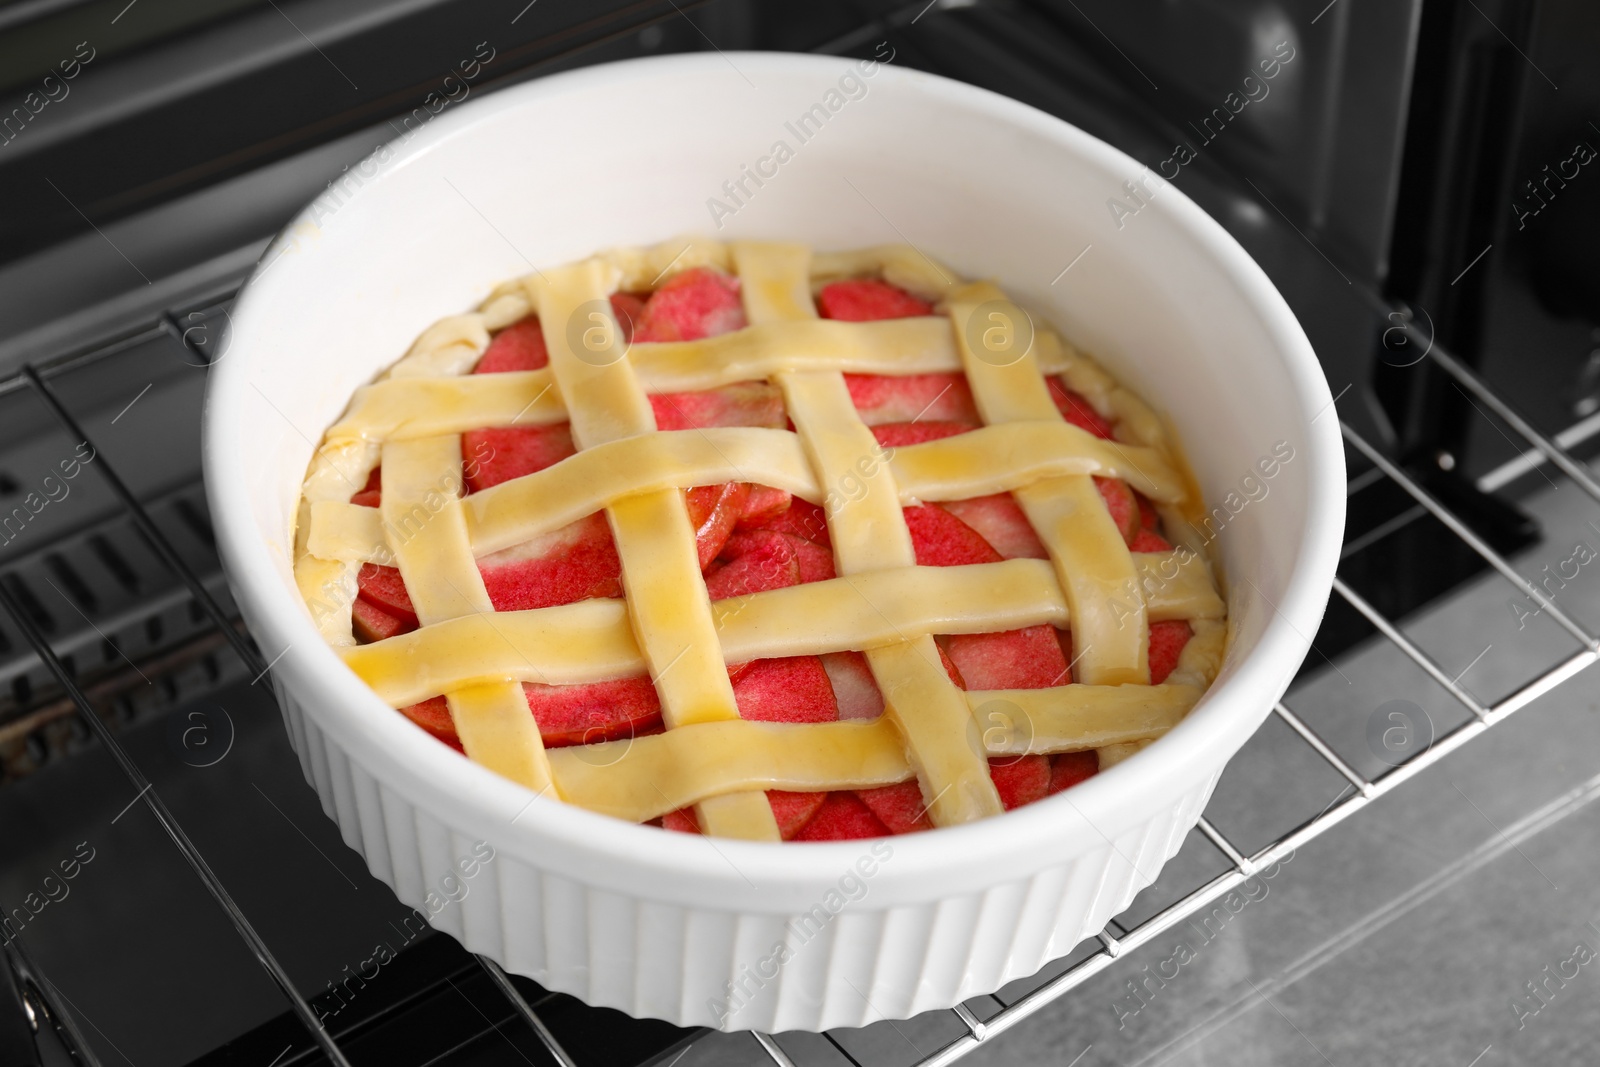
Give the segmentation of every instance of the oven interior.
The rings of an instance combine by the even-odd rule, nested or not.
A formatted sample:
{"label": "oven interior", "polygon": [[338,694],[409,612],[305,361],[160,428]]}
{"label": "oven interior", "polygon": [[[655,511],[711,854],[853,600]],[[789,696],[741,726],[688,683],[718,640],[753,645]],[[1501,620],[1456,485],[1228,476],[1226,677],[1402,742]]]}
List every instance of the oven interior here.
{"label": "oven interior", "polygon": [[[1600,442],[1600,313],[1593,256],[1600,206],[1586,162],[1598,144],[1600,14],[1580,4],[1034,0],[784,3],[333,2],[13,0],[0,12],[0,464],[0,647],[0,903],[8,915],[0,980],[0,1061],[21,1064],[674,1064],[1165,1063],[1412,1062],[1575,1061],[1600,1005],[1567,970],[1600,933],[1596,874],[1595,662],[1600,621],[1600,484],[1588,462]],[[1121,917],[1039,974],[949,1012],[824,1034],[714,1034],[592,1008],[505,973],[425,928],[346,849],[298,771],[269,688],[270,656],[243,633],[218,567],[199,473],[199,415],[231,299],[276,229],[345,169],[435,108],[564,68],[668,51],[774,49],[881,58],[886,44],[895,62],[984,86],[1047,110],[1133,154],[1217,217],[1265,268],[1307,328],[1337,399],[1350,473],[1346,543],[1330,611],[1289,694],[1231,766],[1186,847]],[[1246,80],[1265,56],[1280,60],[1275,78]]]}

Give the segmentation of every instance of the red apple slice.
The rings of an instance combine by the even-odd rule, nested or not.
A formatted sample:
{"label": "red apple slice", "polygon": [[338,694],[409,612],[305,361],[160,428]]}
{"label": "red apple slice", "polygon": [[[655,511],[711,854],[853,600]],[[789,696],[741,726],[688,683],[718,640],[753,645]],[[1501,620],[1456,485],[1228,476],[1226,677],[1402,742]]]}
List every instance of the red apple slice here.
{"label": "red apple slice", "polygon": [[830,580],[837,577],[834,558],[830,548],[799,536],[790,534],[784,534],[796,552],[800,570],[800,583],[805,583]]}
{"label": "red apple slice", "polygon": [[915,422],[926,420],[980,422],[970,388],[961,373],[932,373],[919,375],[897,376],[845,374],[845,380],[855,406],[863,421],[869,425]]}
{"label": "red apple slice", "polygon": [[838,721],[839,713],[829,678],[819,658],[814,655],[760,660],[729,669],[740,718],[755,721],[809,723]]}
{"label": "red apple slice", "polygon": [[816,300],[820,317],[845,321],[859,322],[932,315],[933,310],[930,304],[889,283],[874,279],[855,279],[832,283],[822,288]]}
{"label": "red apple slice", "polygon": [[789,508],[769,518],[757,519],[742,519],[736,527],[736,532],[746,532],[760,530],[790,534],[824,547],[831,547],[825,512],[821,507],[800,498],[793,498]]}
{"label": "red apple slice", "polygon": [[952,635],[943,639],[941,644],[971,690],[981,690],[1043,688],[1068,684],[1070,673],[1054,628],[1047,623],[1006,632]]}
{"label": "red apple slice", "polygon": [[1092,749],[1088,751],[1060,753],[1051,756],[1051,774],[1048,792],[1053,795],[1091,777],[1099,771],[1098,756]]}
{"label": "red apple slice", "polygon": [[[546,748],[558,748],[645,735],[656,730],[661,718],[659,701],[650,679],[641,677],[606,682],[556,686],[523,684],[523,691]],[[439,739],[459,746],[458,735],[443,695],[399,710]]]}
{"label": "red apple slice", "polygon": [[527,610],[570,603],[593,597],[621,597],[620,564],[605,516],[598,513],[529,542],[479,559],[478,564],[495,611]]}
{"label": "red apple slice", "polygon": [[884,700],[863,654],[855,650],[822,654],[820,658],[830,680],[840,719],[871,719],[881,714],[884,707]]}
{"label": "red apple slice", "polygon": [[1140,516],[1140,525],[1145,529],[1159,532],[1160,526],[1160,518],[1153,503],[1143,494],[1134,489],[1134,494],[1138,504]]}
{"label": "red apple slice", "polygon": [[828,796],[827,792],[794,792],[778,790],[767,790],[767,797],[783,840],[792,840],[807,824],[820,808]]}
{"label": "red apple slice", "polygon": [[450,714],[446,700],[443,696],[437,696],[419,703],[399,709],[402,714],[436,738],[460,750],[461,746],[457,732]]}
{"label": "red apple slice", "polygon": [[916,779],[890,786],[856,791],[856,795],[887,828],[893,835],[932,829],[921,790]]}
{"label": "red apple slice", "polygon": [[568,422],[548,426],[469,430],[462,435],[463,470],[468,492],[476,492],[515,478],[545,469],[576,453]]}
{"label": "red apple slice", "polygon": [[360,643],[370,643],[409,632],[417,628],[416,622],[398,618],[359,596],[352,603],[352,625],[354,635]]}
{"label": "red apple slice", "polygon": [[918,444],[968,432],[979,427],[977,422],[924,420],[912,422],[882,424],[871,427],[873,434],[880,445],[889,448]]}
{"label": "red apple slice", "polygon": [[358,573],[358,593],[360,598],[379,607],[387,613],[414,627],[418,624],[417,615],[398,569],[365,562]]}
{"label": "red apple slice", "polygon": [[1041,799],[1048,794],[1051,782],[1052,770],[1049,759],[1045,755],[1033,754],[1020,757],[1006,757],[989,760],[990,774],[1006,810],[1011,810],[1028,803]]}
{"label": "red apple slice", "polygon": [[1069,422],[1100,438],[1113,439],[1113,426],[1098,414],[1086,398],[1068,388],[1058,379],[1048,379],[1051,396],[1061,414]]}
{"label": "red apple slice", "polygon": [[650,679],[645,676],[611,681],[571,685],[524,684],[523,689],[545,746],[551,748],[590,744],[636,736],[656,725],[661,717],[659,698]]}
{"label": "red apple slice", "polygon": [[665,813],[660,824],[666,829],[671,831],[695,834],[701,834],[697,819],[692,808]]}
{"label": "red apple slice", "polygon": [[[827,580],[836,577],[833,558],[830,550],[814,542],[790,533],[760,529],[733,533],[721,556],[730,566],[752,555],[758,561],[766,560],[785,561],[792,558],[797,566],[799,583]],[[740,571],[742,584],[734,587],[747,593],[781,586],[770,584],[778,574],[788,574],[786,561],[783,570],[773,572],[773,577],[763,581],[743,577],[749,570]],[[708,589],[713,577],[721,574],[722,570],[714,569],[708,573]],[[732,579],[721,578],[717,590],[725,588],[721,583]],[[721,595],[740,595],[731,591]],[[758,564],[746,563],[745,568]],[[721,597],[713,593],[714,600]],[[772,566],[761,562],[762,567]]]}
{"label": "red apple slice", "polygon": [[794,545],[797,539],[770,531],[737,534],[730,538],[723,554],[725,562],[713,565],[706,573],[706,588],[712,601],[800,584],[801,579],[801,565]]}
{"label": "red apple slice", "polygon": [[695,530],[700,568],[704,571],[722,550],[743,511],[750,492],[749,484],[736,482],[690,488],[686,494],[687,506],[691,523]]}
{"label": "red apple slice", "polygon": [[1094,482],[1102,497],[1112,518],[1122,535],[1125,543],[1131,544],[1140,529],[1140,520],[1138,504],[1132,489],[1123,480],[1096,476]]}
{"label": "red apple slice", "polygon": [[1180,656],[1192,633],[1187,622],[1180,620],[1155,622],[1150,625],[1148,660],[1152,685],[1161,685],[1176,667]]}
{"label": "red apple slice", "polygon": [[366,483],[363,488],[351,497],[351,503],[363,506],[377,508],[381,502],[381,466],[372,470]]}
{"label": "red apple slice", "polygon": [[959,669],[941,645],[935,644],[939,653],[941,664],[945,670],[951,682],[959,689],[966,690],[968,686]]}
{"label": "red apple slice", "polygon": [[1131,552],[1159,552],[1170,551],[1173,546],[1158,533],[1152,530],[1141,528],[1128,547]]}
{"label": "red apple slice", "polygon": [[965,500],[944,502],[939,505],[976,531],[1005,559],[1025,558],[1048,559],[1048,553],[1014,498],[1008,493],[999,493]]}
{"label": "red apple slice", "polygon": [[921,566],[945,566],[997,562],[1002,558],[979,533],[949,512],[936,505],[920,505],[902,509],[915,551],[917,564]]}
{"label": "red apple slice", "polygon": [[831,792],[802,830],[797,834],[795,840],[814,841],[852,840],[889,835],[888,827],[853,793],[841,791]]}
{"label": "red apple slice", "polygon": [[497,332],[475,367],[473,373],[494,373],[540,369],[548,365],[549,356],[537,315],[528,315]]}
{"label": "red apple slice", "polygon": [[[537,315],[530,314],[497,332],[475,367],[473,373],[492,373],[537,370],[547,366],[549,361],[548,351]],[[618,292],[609,299],[626,342],[645,305],[636,295]]]}
{"label": "red apple slice", "polygon": [[634,326],[634,340],[641,342],[687,341],[708,337],[743,328],[747,323],[739,296],[739,281],[710,267],[695,267],[677,274],[651,294]]}
{"label": "red apple slice", "polygon": [[791,507],[793,499],[790,493],[784,490],[758,484],[750,484],[747,498],[738,519],[738,524],[743,526],[756,525],[775,519]]}
{"label": "red apple slice", "polygon": [[634,336],[636,325],[643,316],[647,299],[633,293],[619,292],[611,296],[610,302],[625,343],[631,342]]}
{"label": "red apple slice", "polygon": [[[729,667],[735,698],[741,717],[757,721],[794,722],[836,721],[840,716],[830,679],[818,657],[803,656],[760,660]],[[822,550],[797,538],[771,532],[741,535],[730,549],[731,560],[707,575],[707,588],[713,600],[796,584],[801,580],[801,566],[795,545],[803,545],[816,553]]]}
{"label": "red apple slice", "polygon": [[785,428],[787,421],[781,393],[777,387],[761,382],[737,382],[716,389],[688,392],[655,394],[648,397],[659,430],[701,429],[718,426],[735,426]]}

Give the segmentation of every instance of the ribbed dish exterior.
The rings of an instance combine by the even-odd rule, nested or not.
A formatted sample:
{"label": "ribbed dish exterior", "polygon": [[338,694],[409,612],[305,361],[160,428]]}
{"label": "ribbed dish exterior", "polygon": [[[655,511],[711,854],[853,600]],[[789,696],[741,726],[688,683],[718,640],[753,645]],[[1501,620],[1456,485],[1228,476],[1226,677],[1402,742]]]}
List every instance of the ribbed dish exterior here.
{"label": "ribbed dish exterior", "polygon": [[[490,957],[510,971],[592,1004],[689,1026],[776,1031],[852,1027],[951,1006],[1029,975],[1100,930],[1151,882],[1197,822],[1222,768],[1154,817],[1071,861],[983,891],[888,908],[872,908],[869,894],[825,919],[683,906],[591,887],[553,870],[541,869],[499,850],[468,879],[452,872],[482,856],[484,846],[383,783],[317,725],[315,708],[276,684],[290,738],[305,774],[349,847],[364,855],[371,873],[470,951]],[[782,965],[766,964],[780,942],[790,950]],[[449,876],[457,888],[447,893],[440,881]]]}

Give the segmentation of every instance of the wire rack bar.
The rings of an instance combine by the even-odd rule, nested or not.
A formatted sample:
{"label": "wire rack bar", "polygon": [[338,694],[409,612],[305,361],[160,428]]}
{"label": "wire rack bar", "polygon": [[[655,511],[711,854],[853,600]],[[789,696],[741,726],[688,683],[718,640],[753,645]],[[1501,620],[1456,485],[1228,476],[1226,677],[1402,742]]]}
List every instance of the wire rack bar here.
{"label": "wire rack bar", "polygon": [[1429,357],[1467,391],[1481,401],[1518,434],[1530,443],[1553,464],[1570,478],[1590,497],[1600,503],[1600,485],[1584,463],[1573,456],[1552,438],[1539,431],[1511,405],[1491,389],[1485,381],[1447,350],[1422,334],[1417,328],[1412,317],[1405,314],[1406,332],[1415,342],[1424,343]]}
{"label": "wire rack bar", "polygon": [[1344,438],[1444,524],[1509,581],[1537,602],[1545,612],[1583,645],[1590,648],[1600,648],[1600,641],[1560,610],[1542,590],[1519,573],[1497,552],[1407,473],[1376,449],[1347,424],[1341,421],[1341,428]]}
{"label": "wire rack bar", "polygon": [[1390,301],[1366,286],[1359,286],[1359,293],[1380,318],[1391,323],[1398,317],[1398,326],[1409,342],[1422,348],[1422,358],[1430,358],[1461,386],[1482,402],[1556,467],[1573,479],[1587,495],[1600,503],[1600,484],[1582,461],[1573,456],[1554,439],[1541,432],[1512,405],[1499,396],[1480,376],[1418,326],[1413,308],[1402,301]]}
{"label": "wire rack bar", "polygon": [[288,975],[165,804],[153,786],[92,707],[31,617],[23,609],[0,581],[0,604],[77,707],[88,727],[111,754],[137,792],[135,800],[141,800],[154,815],[227,916],[258,961],[290,1003],[292,1009],[332,1064],[349,1067],[348,1061],[294,985]]}
{"label": "wire rack bar", "polygon": [[1593,650],[1582,650],[1533,681],[1529,682],[1490,709],[1486,722],[1492,725],[1562,684],[1600,659],[1600,652]]}
{"label": "wire rack bar", "polygon": [[952,1010],[963,1023],[973,1038],[978,1042],[982,1042],[987,1035],[987,1026],[981,1021],[963,1004],[958,1004]]}
{"label": "wire rack bar", "polygon": [[1238,851],[1235,846],[1202,815],[1196,826],[1211,842],[1215,847],[1225,855],[1242,874],[1248,877],[1257,872],[1253,862]]}
{"label": "wire rack bar", "polygon": [[226,637],[255,676],[265,673],[266,664],[248,638],[233,627],[227,614],[176,550],[161,533],[142,504],[117,474],[110,461],[94,443],[52,389],[32,366],[28,365],[21,370],[24,377],[74,439],[90,444],[97,459],[96,468],[127,509],[132,520],[160,558],[184,583],[215,625]]}
{"label": "wire rack bar", "polygon": [[1338,593],[1423,670],[1480,719],[1486,718],[1488,711],[1470,694],[1445,673],[1432,658],[1410,641],[1400,629],[1381,614],[1366,600],[1335,575],[1332,586]]}
{"label": "wire rack bar", "polygon": [[578,1067],[575,1061],[555,1037],[532,1007],[515,987],[506,973],[497,963],[482,955],[476,955],[477,960],[506,998],[527,1023],[553,1058],[563,1067]]}
{"label": "wire rack bar", "polygon": [[1295,714],[1280,701],[1275,704],[1273,711],[1288,725],[1327,762],[1336,768],[1360,793],[1370,796],[1374,787],[1371,783],[1361,776],[1352,768]]}
{"label": "wire rack bar", "polygon": [[752,1031],[752,1035],[766,1054],[777,1067],[797,1067],[792,1060],[776,1043],[771,1035],[757,1031]]}

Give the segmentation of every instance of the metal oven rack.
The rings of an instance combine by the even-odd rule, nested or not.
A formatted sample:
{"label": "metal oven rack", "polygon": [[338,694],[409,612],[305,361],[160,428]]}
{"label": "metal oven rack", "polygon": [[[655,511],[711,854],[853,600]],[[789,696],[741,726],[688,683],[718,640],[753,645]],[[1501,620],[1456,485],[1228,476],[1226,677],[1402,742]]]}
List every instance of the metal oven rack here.
{"label": "metal oven rack", "polygon": [[[1499,702],[1486,706],[1451,679],[1432,658],[1343,580],[1335,579],[1334,591],[1471,714],[1465,721],[1379,779],[1364,778],[1290,708],[1279,702],[1273,712],[1348,783],[1333,803],[1314,818],[1248,856],[1203,816],[1196,829],[1226,860],[1230,868],[1142,922],[1126,930],[1114,922],[1098,934],[1099,948],[981,1019],[965,1005],[951,1009],[960,1025],[959,1035],[919,1062],[930,1065],[950,1064],[1013,1027],[1133,951],[1211,905],[1246,881],[1380,798],[1600,659],[1600,639],[1566,614],[1417,481],[1346,424],[1342,427],[1346,444],[1447,527],[1497,572],[1535,602],[1578,643],[1579,649],[1526,682]],[[49,639],[6,581],[0,581],[0,604],[77,709],[89,731],[101,742],[224,913],[305,1028],[294,1063],[314,1062],[317,1049],[333,1065],[349,1063],[334,1037],[318,1024],[316,1014],[149,781],[87,699],[71,666],[52,649]],[[94,464],[135,526],[185,587],[212,627],[203,640],[228,642],[257,681],[272,668],[103,455]],[[1427,357],[1525,439],[1538,463],[1548,461],[1599,504],[1600,486],[1586,466],[1512,410],[1480,378],[1435,344]],[[89,352],[42,360],[0,382],[0,395],[18,390],[33,391],[73,440],[93,442],[51,383],[63,370],[113,358],[120,349],[115,342]],[[34,968],[17,941],[6,946],[31,1014],[44,1017],[83,1063],[98,1062],[46,977]],[[496,963],[480,957],[478,962],[513,1012],[561,1067],[580,1067],[541,1017],[542,998],[530,1002]],[[750,1056],[785,1067],[801,1066],[771,1035],[755,1033]],[[178,325],[187,309],[176,309],[142,331],[161,330],[206,362],[206,355]],[[832,1034],[825,1037],[848,1063],[860,1064]],[[681,1041],[659,1054],[664,1057],[683,1048]]]}

